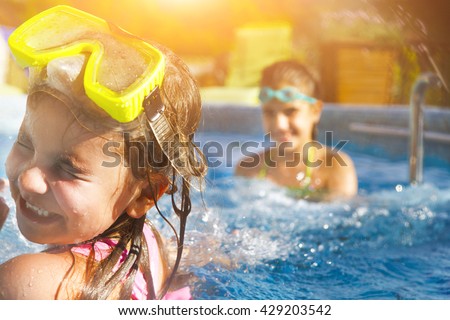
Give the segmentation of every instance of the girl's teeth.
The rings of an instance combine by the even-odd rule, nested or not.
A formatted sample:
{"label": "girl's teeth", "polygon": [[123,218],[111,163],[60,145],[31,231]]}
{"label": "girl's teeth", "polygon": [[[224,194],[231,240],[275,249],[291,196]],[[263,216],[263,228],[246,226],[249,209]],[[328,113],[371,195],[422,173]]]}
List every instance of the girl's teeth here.
{"label": "girl's teeth", "polygon": [[49,212],[43,209],[37,207],[27,202],[26,203],[26,207],[34,211],[35,212],[40,216],[47,217],[49,216]]}

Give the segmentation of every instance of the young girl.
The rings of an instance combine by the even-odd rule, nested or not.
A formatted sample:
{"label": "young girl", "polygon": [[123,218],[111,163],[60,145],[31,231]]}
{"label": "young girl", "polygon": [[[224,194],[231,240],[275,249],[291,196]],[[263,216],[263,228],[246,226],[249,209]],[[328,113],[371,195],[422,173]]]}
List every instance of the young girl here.
{"label": "young girl", "polygon": [[[191,210],[190,189],[195,181],[198,186],[206,172],[203,158],[193,143],[193,136],[200,118],[201,106],[198,89],[186,66],[171,52],[158,45],[151,45],[93,16],[67,6],[58,6],[45,11],[26,22],[11,35],[9,43],[18,63],[29,68],[29,90],[26,112],[17,139],[7,159],[6,169],[12,196],[16,204],[16,215],[20,231],[30,241],[50,246],[45,252],[17,256],[0,266],[0,298],[8,299],[191,299],[187,286],[175,291],[170,287],[181,257],[186,219]],[[172,197],[172,208],[179,217],[178,252],[174,265],[168,265],[161,237],[146,219],[146,212],[154,206],[158,209],[157,200],[166,193]]]}
{"label": "young girl", "polygon": [[349,156],[342,152],[334,152],[317,141],[315,136],[316,128],[321,116],[322,104],[318,97],[318,87],[313,77],[304,66],[295,61],[288,60],[275,63],[264,70],[262,75],[261,84],[260,99],[262,104],[264,127],[275,143],[274,147],[255,157],[243,159],[239,164],[236,170],[237,175],[252,177],[267,178],[280,185],[288,187],[291,194],[296,197],[312,200],[329,200],[354,196],[357,191],[357,180],[354,166]]}

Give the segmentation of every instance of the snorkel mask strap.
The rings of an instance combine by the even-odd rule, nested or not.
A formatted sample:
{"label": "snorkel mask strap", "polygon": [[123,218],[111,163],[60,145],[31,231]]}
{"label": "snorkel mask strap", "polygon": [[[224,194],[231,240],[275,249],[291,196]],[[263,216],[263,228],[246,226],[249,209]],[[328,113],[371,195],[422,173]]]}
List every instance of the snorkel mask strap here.
{"label": "snorkel mask strap", "polygon": [[[147,122],[164,154],[165,154],[173,167],[183,178],[190,186],[198,190],[201,190],[201,186],[194,185],[191,180],[192,172],[189,154],[190,150],[194,146],[191,140],[183,141],[182,142],[180,134],[176,133],[165,114],[166,108],[161,98],[161,92],[159,86],[156,86],[144,101],[143,106]],[[149,132],[145,131],[147,142],[150,142]]]}
{"label": "snorkel mask strap", "polygon": [[144,111],[147,117],[147,119],[150,125],[154,124],[159,118],[163,116],[164,116],[165,105],[163,104],[160,93],[159,86],[156,86],[145,100],[143,105],[144,107]]}
{"label": "snorkel mask strap", "polygon": [[[181,142],[178,134],[176,134],[165,114],[166,108],[161,98],[161,92],[159,86],[156,86],[144,101],[143,105],[148,124],[164,154],[167,156],[171,164],[182,177],[187,181],[188,174],[185,172],[186,168],[182,160],[185,155],[180,153],[186,151]],[[147,142],[150,142],[149,132],[145,130]]]}

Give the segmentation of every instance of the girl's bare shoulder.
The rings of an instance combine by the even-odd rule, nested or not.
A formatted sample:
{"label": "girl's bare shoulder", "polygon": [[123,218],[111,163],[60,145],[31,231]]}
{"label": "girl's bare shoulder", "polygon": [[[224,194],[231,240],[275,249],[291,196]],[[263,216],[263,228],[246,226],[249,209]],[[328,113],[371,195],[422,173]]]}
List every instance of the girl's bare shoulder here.
{"label": "girl's bare shoulder", "polygon": [[69,249],[50,252],[44,252],[28,254],[24,254],[11,259],[0,265],[0,299],[43,299],[47,300],[64,299],[68,298],[66,287],[64,281],[71,270],[74,263],[74,257]]}
{"label": "girl's bare shoulder", "polygon": [[344,152],[334,152],[329,148],[327,148],[323,157],[323,162],[320,168],[320,176],[324,182],[324,185],[328,190],[330,198],[348,198],[354,196],[357,192],[358,188],[358,184],[356,170],[353,162],[350,156]]}

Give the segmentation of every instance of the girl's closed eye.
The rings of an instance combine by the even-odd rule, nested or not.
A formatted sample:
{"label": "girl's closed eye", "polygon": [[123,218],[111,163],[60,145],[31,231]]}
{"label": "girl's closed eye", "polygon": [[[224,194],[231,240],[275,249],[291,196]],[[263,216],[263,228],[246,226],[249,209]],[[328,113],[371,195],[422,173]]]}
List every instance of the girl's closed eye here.
{"label": "girl's closed eye", "polygon": [[18,136],[16,140],[16,144],[22,147],[31,151],[34,151],[34,149],[33,145],[30,140],[23,132],[19,132]]}
{"label": "girl's closed eye", "polygon": [[76,164],[73,159],[69,156],[62,156],[55,164],[55,171],[64,179],[69,179],[69,180],[73,179],[86,180],[89,175],[88,171],[80,165]]}

